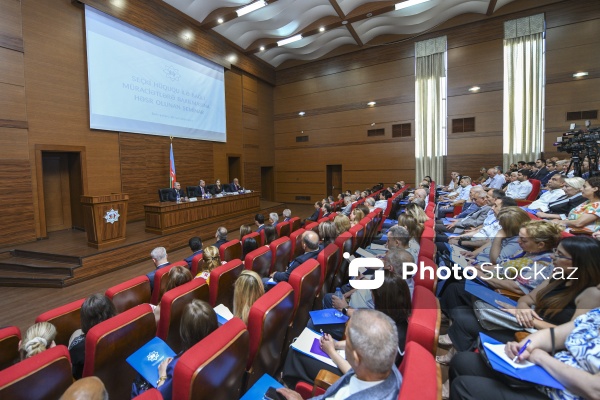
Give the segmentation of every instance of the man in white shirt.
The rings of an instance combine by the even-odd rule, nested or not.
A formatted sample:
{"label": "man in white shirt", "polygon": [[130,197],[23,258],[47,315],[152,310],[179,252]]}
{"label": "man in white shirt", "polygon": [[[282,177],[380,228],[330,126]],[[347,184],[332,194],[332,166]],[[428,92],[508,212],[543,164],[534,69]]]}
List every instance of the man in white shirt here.
{"label": "man in white shirt", "polygon": [[438,212],[437,217],[441,218],[445,217],[445,214],[449,212],[453,212],[456,206],[461,205],[470,200],[471,184],[471,178],[465,175],[460,181],[460,185],[457,192],[457,196],[450,197],[450,194],[448,197],[440,199],[440,201],[449,200],[453,202],[449,205],[443,205],[438,208]]}
{"label": "man in white shirt", "polygon": [[505,182],[504,174],[498,173],[498,170],[496,168],[491,168],[487,170],[488,178],[482,185],[485,189],[501,189]]}
{"label": "man in white shirt", "polygon": [[506,192],[506,196],[516,199],[526,199],[533,189],[532,185],[529,181],[530,171],[526,170],[521,171],[517,172],[517,181],[510,183],[507,188]]}
{"label": "man in white shirt", "polygon": [[566,195],[562,188],[564,184],[565,176],[560,174],[554,174],[550,179],[547,184],[548,190],[542,194],[539,198],[527,206],[528,209],[539,210],[546,213],[549,209],[549,204],[555,201],[560,197]]}
{"label": "man in white shirt", "polygon": [[390,193],[386,191],[382,191],[379,195],[379,200],[375,202],[375,208],[380,208],[384,213],[387,207],[388,200],[386,197],[386,193]]}
{"label": "man in white shirt", "polygon": [[451,191],[455,189],[458,185],[455,184],[455,180],[460,174],[457,172],[451,172],[451,180],[449,184],[445,187],[442,189],[445,191]]}

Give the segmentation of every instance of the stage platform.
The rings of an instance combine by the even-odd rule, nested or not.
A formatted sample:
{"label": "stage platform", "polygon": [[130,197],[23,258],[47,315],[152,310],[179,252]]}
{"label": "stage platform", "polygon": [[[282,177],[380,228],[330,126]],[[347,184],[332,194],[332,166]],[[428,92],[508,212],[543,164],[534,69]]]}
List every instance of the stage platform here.
{"label": "stage platform", "polygon": [[[231,231],[237,231],[242,224],[254,224],[254,212],[232,218],[211,222],[201,226],[168,234],[160,235],[146,232],[144,221],[128,223],[125,241],[112,247],[100,250],[87,246],[86,232],[73,229],[50,233],[48,239],[41,240],[0,250],[0,286],[51,287],[66,287],[115,270],[149,259],[149,254],[154,247],[163,246],[169,252],[189,246],[187,241],[194,236],[200,236],[203,241],[213,238],[218,227],[224,226]],[[260,200],[260,212],[267,216],[271,212],[277,212],[280,216],[286,204]]]}

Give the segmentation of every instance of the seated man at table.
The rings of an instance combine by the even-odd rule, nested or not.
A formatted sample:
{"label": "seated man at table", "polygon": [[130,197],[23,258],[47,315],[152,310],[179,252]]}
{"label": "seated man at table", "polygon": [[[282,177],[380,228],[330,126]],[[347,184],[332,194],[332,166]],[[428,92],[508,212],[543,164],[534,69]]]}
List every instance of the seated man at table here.
{"label": "seated man at table", "polygon": [[173,188],[169,191],[169,195],[168,197],[169,201],[175,201],[179,200],[182,201],[187,200],[187,197],[185,193],[181,188],[181,186],[179,182],[175,182]]}
{"label": "seated man at table", "polygon": [[232,184],[231,182],[230,187],[231,191],[237,192],[243,189],[242,188],[241,186],[240,186],[238,178],[234,178]]}
{"label": "seated man at table", "polygon": [[155,266],[155,270],[152,271],[146,275],[150,281],[150,286],[152,292],[153,289],[154,281],[154,277],[157,270],[164,267],[168,266],[170,263],[167,258],[167,253],[165,247],[158,247],[151,251],[151,258]]}
{"label": "seated man at table", "polygon": [[208,194],[210,193],[206,187],[206,184],[204,180],[200,180],[199,183],[198,187],[196,187],[196,196],[202,198]]}
{"label": "seated man at table", "polygon": [[[384,313],[374,310],[357,310],[349,321],[346,330],[346,343],[345,347],[346,359],[352,368],[333,384],[323,395],[312,398],[312,400],[335,399],[364,399],[397,400],[402,378],[394,363],[398,349],[398,332],[395,322]],[[302,400],[300,394],[290,389],[282,388],[276,390],[287,399],[296,400]]]}
{"label": "seated man at table", "polygon": [[[270,277],[277,283],[280,282],[287,282],[291,273],[299,266],[309,259],[316,259],[320,251],[318,234],[311,230],[310,230],[303,233],[302,238],[302,246],[304,253],[293,260],[285,271],[273,272]],[[267,284],[268,278],[263,278],[263,282],[266,290],[274,285]]]}

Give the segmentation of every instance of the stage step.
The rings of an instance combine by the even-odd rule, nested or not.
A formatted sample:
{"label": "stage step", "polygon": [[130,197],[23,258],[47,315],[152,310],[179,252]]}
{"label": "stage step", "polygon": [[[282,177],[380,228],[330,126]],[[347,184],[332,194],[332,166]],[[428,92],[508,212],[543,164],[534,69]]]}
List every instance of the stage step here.
{"label": "stage step", "polygon": [[0,270],[0,286],[27,287],[49,287],[60,288],[64,287],[67,280],[71,279],[71,275],[62,275],[42,274],[29,272],[13,271],[4,271]]}
{"label": "stage step", "polygon": [[[12,253],[7,252],[0,254],[0,285],[21,286],[27,286],[33,282],[33,286],[43,286],[48,285],[58,287],[64,286],[64,280],[74,277],[74,270],[80,267],[79,261],[75,262],[70,262],[73,258],[64,258],[58,257],[55,261],[48,259],[54,257],[37,257],[37,254],[27,254],[19,253],[21,256],[16,256]],[[23,285],[18,285],[14,284],[19,279],[23,279]],[[36,258],[27,257],[27,255],[31,255]]]}

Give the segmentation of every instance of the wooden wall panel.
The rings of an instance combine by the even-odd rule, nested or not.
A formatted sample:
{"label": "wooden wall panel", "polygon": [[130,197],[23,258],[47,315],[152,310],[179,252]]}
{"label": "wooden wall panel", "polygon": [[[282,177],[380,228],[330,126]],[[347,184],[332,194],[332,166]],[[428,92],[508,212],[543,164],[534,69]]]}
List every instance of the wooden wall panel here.
{"label": "wooden wall panel", "polygon": [[27,120],[27,116],[25,100],[25,91],[24,87],[11,84],[0,83],[0,120],[4,120],[26,122]]}
{"label": "wooden wall panel", "polygon": [[7,159],[29,160],[29,153],[27,133],[27,129],[5,128],[0,127],[0,160]]}
{"label": "wooden wall panel", "polygon": [[[3,157],[0,161],[0,204],[2,204],[2,211],[0,214],[0,221],[2,228],[0,231],[0,246],[6,246],[7,244],[27,242],[35,240],[36,236],[34,221],[31,174],[30,164],[28,159],[11,159]],[[18,197],[14,195],[18,193]]]}
{"label": "wooden wall panel", "polygon": [[6,48],[0,47],[0,83],[10,84],[18,86],[25,86],[24,76],[23,53],[21,52]]}
{"label": "wooden wall panel", "polygon": [[22,23],[21,16],[21,0],[2,0],[0,3],[0,47],[2,47],[18,51],[23,53]]}

